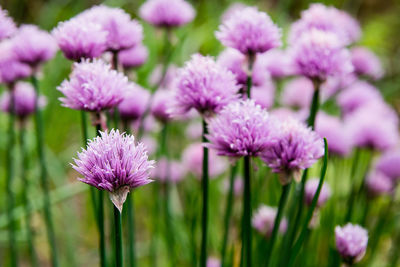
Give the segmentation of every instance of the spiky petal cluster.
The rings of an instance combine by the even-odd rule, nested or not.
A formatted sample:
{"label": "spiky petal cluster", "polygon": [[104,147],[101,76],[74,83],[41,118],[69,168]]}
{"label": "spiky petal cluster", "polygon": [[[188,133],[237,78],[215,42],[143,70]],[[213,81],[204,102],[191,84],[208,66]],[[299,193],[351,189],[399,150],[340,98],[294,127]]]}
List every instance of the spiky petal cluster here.
{"label": "spiky petal cluster", "polygon": [[276,124],[273,131],[274,133],[274,141],[269,149],[264,152],[261,157],[266,164],[275,172],[282,174],[281,181],[284,184],[290,181],[291,175],[295,175],[295,178],[299,170],[308,168],[314,164],[324,153],[324,146],[322,138],[300,121],[290,117],[287,118],[287,119]]}
{"label": "spiky petal cluster", "polygon": [[110,65],[107,64],[100,60],[95,60],[92,62],[86,60],[82,62],[74,64],[74,68],[69,80],[65,80],[57,89],[63,93],[65,97],[59,98],[63,105],[63,106],[79,110],[83,110],[95,112],[111,108],[119,104],[123,98],[122,92],[130,86],[127,79],[123,74],[111,69]]}
{"label": "spiky petal cluster", "polygon": [[158,27],[177,27],[181,26],[190,22],[194,19],[196,13],[192,6],[187,2],[183,0],[148,0],[140,7],[139,12],[141,18],[151,24]]}
{"label": "spiky petal cluster", "polygon": [[148,51],[147,47],[142,44],[139,44],[129,49],[123,50],[118,53],[118,59],[123,68],[127,69],[139,67],[144,64],[147,60],[148,56]]}
{"label": "spiky petal cluster", "polygon": [[395,150],[384,153],[380,158],[379,158],[376,164],[377,169],[395,182],[399,181],[400,179],[400,150]]}
{"label": "spiky petal cluster", "polygon": [[20,79],[23,79],[30,76],[33,70],[27,65],[23,63],[18,60],[13,52],[14,42],[8,38],[7,40],[3,40],[0,44],[0,84],[10,84]]}
{"label": "spiky petal cluster", "polygon": [[209,120],[208,129],[209,133],[207,137],[210,142],[209,147],[215,149],[219,155],[234,157],[249,156],[258,156],[264,152],[271,144],[271,138],[273,129],[271,126],[272,122],[267,111],[253,101],[255,100],[244,100],[234,102],[225,107],[217,116]]}
{"label": "spiky petal cluster", "polygon": [[87,59],[97,58],[106,50],[107,32],[99,24],[80,17],[76,17],[64,22],[60,22],[57,27],[52,31],[52,35],[54,36],[59,47],[66,58],[76,61],[80,61],[82,58]]}
{"label": "spiky petal cluster", "polygon": [[148,160],[147,151],[146,147],[141,143],[136,144],[133,136],[120,133],[117,129],[109,132],[100,132],[100,136],[95,138],[89,142],[87,148],[78,153],[78,159],[74,159],[73,168],[81,174],[84,178],[79,178],[80,181],[95,187],[100,190],[105,190],[111,193],[111,198],[116,206],[121,210],[127,194],[131,189],[148,184],[153,181],[149,177],[150,170],[153,168],[154,162]]}
{"label": "spiky petal cluster", "polygon": [[324,82],[329,76],[337,76],[344,75],[353,71],[353,67],[351,63],[350,52],[345,48],[344,48],[337,36],[331,32],[327,32],[315,29],[312,29],[301,36],[296,43],[292,45],[291,51],[293,59],[293,63],[295,68],[298,73],[311,79],[317,79]]}
{"label": "spiky petal cluster", "polygon": [[119,8],[113,8],[103,5],[99,5],[91,8],[85,11],[78,16],[87,20],[87,21],[91,21],[100,25],[105,32],[107,32],[106,43],[107,50],[114,51],[119,51],[125,49],[130,48],[138,44],[142,41],[143,37],[143,31],[142,27],[136,20],[132,20],[129,14],[123,10]]}
{"label": "spiky petal cluster", "polygon": [[339,253],[344,261],[349,264],[353,264],[361,260],[365,254],[368,242],[368,234],[367,230],[358,225],[354,225],[349,223],[342,227],[338,226],[335,227],[335,231],[336,247]]}
{"label": "spiky petal cluster", "polygon": [[373,197],[387,194],[391,194],[393,192],[395,185],[394,181],[389,177],[387,176],[382,172],[378,170],[372,170],[368,175],[366,179],[366,184],[367,190],[369,195],[373,196]]}
{"label": "spiky petal cluster", "polygon": [[35,25],[25,25],[20,27],[17,33],[13,38],[14,43],[13,50],[16,55],[17,59],[22,62],[28,64],[32,66],[36,66],[41,63],[45,62],[53,58],[58,48],[56,43],[54,39],[48,32],[41,30]]}
{"label": "spiky petal cluster", "polygon": [[[257,210],[252,219],[252,226],[260,233],[266,237],[270,237],[272,233],[274,227],[274,223],[277,212],[277,209],[275,208],[264,205],[261,205]],[[287,228],[287,222],[286,218],[283,218],[279,226],[279,232],[282,233],[286,232]]]}
{"label": "spiky petal cluster", "polygon": [[310,106],[314,90],[314,86],[311,80],[305,77],[298,77],[288,82],[285,86],[282,93],[282,104],[292,107],[300,109],[304,108],[308,108]]}
{"label": "spiky petal cluster", "polygon": [[366,75],[376,80],[381,78],[384,73],[381,63],[379,59],[373,52],[368,49],[364,47],[355,47],[351,49],[351,57],[352,63],[354,67],[354,71],[359,75]]}
{"label": "spiky petal cluster", "polygon": [[241,10],[238,10],[233,14],[219,27],[219,31],[216,32],[216,36],[221,42],[225,46],[237,49],[242,53],[246,55],[265,52],[273,48],[281,46],[281,30],[273,23],[271,19],[266,13],[258,11],[258,9],[254,7],[248,7]]}
{"label": "spiky petal cluster", "polygon": [[225,106],[238,98],[237,93],[239,89],[234,75],[225,68],[217,64],[211,57],[194,54],[190,61],[186,62],[185,67],[179,71],[178,76],[175,81],[176,85],[175,97],[176,103],[171,113],[178,114],[183,114],[193,108],[195,109],[204,116],[208,116],[218,112]]}
{"label": "spiky petal cluster", "polygon": [[[319,183],[319,179],[318,178],[314,178],[307,181],[305,187],[305,201],[307,205],[311,205],[313,199],[318,187]],[[323,206],[330,197],[331,195],[331,191],[330,186],[326,183],[325,182],[322,186],[317,202],[317,207],[319,207]]]}
{"label": "spiky petal cluster", "polygon": [[123,99],[119,105],[118,104],[118,108],[120,115],[121,119],[128,121],[134,121],[142,117],[150,100],[150,92],[136,84],[131,83],[128,87],[123,90],[122,95]]}
{"label": "spiky petal cluster", "polygon": [[11,36],[12,35],[16,32],[17,28],[12,18],[8,16],[8,14],[7,10],[2,9],[0,5],[0,41]]}
{"label": "spiky petal cluster", "polygon": [[289,42],[293,45],[301,36],[301,35],[313,29],[317,29],[334,33],[345,46],[356,41],[361,37],[361,28],[357,21],[347,13],[330,6],[328,7],[322,4],[311,4],[309,8],[301,13],[301,18],[291,26],[289,37]]}

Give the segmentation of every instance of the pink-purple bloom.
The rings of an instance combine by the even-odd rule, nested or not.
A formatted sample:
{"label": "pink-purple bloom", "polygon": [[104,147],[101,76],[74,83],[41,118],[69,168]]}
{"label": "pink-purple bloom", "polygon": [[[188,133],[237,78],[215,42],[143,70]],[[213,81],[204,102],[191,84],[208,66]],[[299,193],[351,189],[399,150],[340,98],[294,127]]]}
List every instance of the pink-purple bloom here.
{"label": "pink-purple bloom", "polygon": [[367,230],[358,225],[354,225],[349,223],[342,227],[338,226],[335,227],[335,231],[336,247],[344,262],[351,264],[353,264],[361,260],[365,254],[368,242],[368,234]]}
{"label": "pink-purple bloom", "polygon": [[392,179],[384,174],[384,173],[378,170],[372,170],[368,175],[366,179],[366,185],[369,195],[373,196],[373,197],[392,193],[394,189],[394,184]]}
{"label": "pink-purple bloom", "polygon": [[176,79],[175,98],[176,102],[170,113],[177,114],[183,114],[194,108],[201,114],[206,117],[207,117],[220,111],[225,106],[239,97],[237,94],[239,87],[236,82],[235,76],[225,68],[215,62],[213,58],[196,54],[192,56],[190,61],[186,62],[185,67],[179,71],[178,76]]}
{"label": "pink-purple bloom", "polygon": [[309,31],[304,33],[291,47],[291,54],[293,58],[293,63],[297,73],[314,80],[325,81],[330,76],[337,76],[344,75],[353,71],[353,67],[351,63],[351,59],[349,51],[344,47],[338,38],[334,33],[315,29]]}
{"label": "pink-purple bloom", "polygon": [[395,182],[399,181],[400,177],[400,150],[396,149],[396,150],[385,152],[378,160],[376,164],[376,169],[378,170],[391,179]]}
{"label": "pink-purple bloom", "polygon": [[195,15],[195,11],[191,5],[187,1],[181,0],[147,0],[140,8],[139,12],[142,19],[155,26],[160,27],[176,27],[181,26],[190,22],[194,19]]}
{"label": "pink-purple bloom", "polygon": [[238,10],[229,17],[223,23],[219,28],[219,31],[216,32],[216,36],[224,46],[230,47],[236,49],[246,55],[261,53],[280,46],[281,44],[281,30],[276,26],[268,15],[254,7],[247,7],[241,10]]}
{"label": "pink-purple bloom", "polygon": [[147,107],[150,100],[150,92],[136,84],[132,83],[127,87],[123,90],[122,95],[123,98],[121,103],[119,103],[118,108],[120,115],[122,120],[131,121],[135,121],[142,117]]}
{"label": "pink-purple bloom", "polygon": [[265,53],[259,54],[256,60],[261,62],[262,68],[265,68],[270,74],[272,78],[284,78],[282,77],[293,75],[295,71],[292,58],[288,51],[276,48],[270,50]]}
{"label": "pink-purple bloom", "polygon": [[80,61],[82,58],[87,59],[98,58],[107,48],[106,43],[108,34],[99,24],[82,17],[76,17],[64,22],[60,22],[57,27],[52,32],[52,34],[56,40],[56,42],[66,58],[76,61]]}
{"label": "pink-purple bloom", "polygon": [[171,118],[171,115],[169,111],[172,107],[174,104],[174,100],[175,96],[173,92],[167,89],[159,89],[154,94],[151,105],[151,109],[150,110],[152,115],[158,120],[164,123],[168,122]]}
{"label": "pink-purple bloom", "polygon": [[123,91],[130,86],[127,79],[123,74],[111,69],[111,66],[100,60],[95,60],[92,62],[86,60],[82,62],[74,64],[74,68],[69,80],[65,80],[57,89],[65,95],[60,100],[64,106],[73,109],[97,112],[114,107],[120,103],[123,99]]}
{"label": "pink-purple bloom", "polygon": [[9,17],[7,10],[1,8],[1,5],[0,7],[0,41],[11,36],[16,32],[17,28],[15,24],[15,23],[11,17]]}
{"label": "pink-purple bloom", "polygon": [[352,63],[354,67],[354,71],[359,75],[365,75],[370,77],[376,80],[382,78],[384,72],[380,60],[373,52],[368,49],[364,47],[355,47],[351,49],[351,57]]}
{"label": "pink-purple bloom", "polygon": [[[318,178],[314,178],[307,181],[305,187],[305,196],[304,194],[306,205],[311,205],[313,199],[318,187],[319,183],[319,179]],[[331,191],[330,187],[327,183],[323,183],[317,202],[317,207],[320,207],[324,205],[330,197],[331,195]]]}
{"label": "pink-purple bloom", "polygon": [[209,142],[208,146],[216,150],[217,154],[231,157],[252,156],[258,156],[264,152],[271,144],[271,137],[272,133],[271,120],[267,111],[255,103],[254,100],[240,100],[232,103],[227,106],[216,116],[208,121],[208,129],[209,133],[207,136]]}
{"label": "pink-purple bloom", "polygon": [[125,70],[126,69],[135,68],[139,67],[145,63],[147,61],[149,52],[148,51],[147,47],[142,44],[138,44],[129,49],[123,50],[118,53],[118,60]]}
{"label": "pink-purple bloom", "polygon": [[[257,210],[253,216],[252,221],[252,226],[261,234],[268,238],[269,237],[271,236],[274,226],[275,218],[277,214],[277,209],[275,208],[264,205],[261,205]],[[287,222],[286,218],[283,218],[279,226],[279,232],[281,233],[285,233],[287,229]]]}
{"label": "pink-purple bloom", "polygon": [[22,25],[19,29],[15,36],[13,38],[14,45],[13,50],[18,60],[31,66],[36,66],[41,63],[45,62],[53,58],[58,48],[56,43],[54,39],[48,32],[41,30],[35,25]]}
{"label": "pink-purple bloom", "polygon": [[74,159],[73,168],[84,177],[79,180],[100,190],[105,190],[110,192],[110,197],[115,206],[121,211],[124,202],[129,191],[140,186],[145,185],[153,181],[149,177],[150,170],[153,169],[154,161],[148,160],[147,149],[142,143],[135,143],[135,138],[131,135],[122,134],[117,130],[112,130],[109,132],[100,132],[101,135],[89,141],[86,149],[82,149],[82,152],[78,153],[78,159]]}
{"label": "pink-purple bloom", "polygon": [[0,44],[0,84],[11,84],[18,80],[26,78],[30,76],[32,72],[32,70],[29,65],[23,63],[18,60],[13,52],[14,42],[8,38],[7,40],[3,40]]}
{"label": "pink-purple bloom", "polygon": [[297,77],[287,83],[283,89],[282,96],[281,95],[282,100],[281,101],[283,105],[293,107],[299,109],[305,108],[309,108],[310,106],[314,90],[314,86],[311,80],[305,77]]}

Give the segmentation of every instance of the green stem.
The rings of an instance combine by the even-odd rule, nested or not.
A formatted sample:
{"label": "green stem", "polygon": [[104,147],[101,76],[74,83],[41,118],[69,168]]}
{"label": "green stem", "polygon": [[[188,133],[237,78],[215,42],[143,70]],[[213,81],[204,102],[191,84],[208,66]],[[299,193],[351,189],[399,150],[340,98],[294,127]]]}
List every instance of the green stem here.
{"label": "green stem", "polygon": [[278,208],[277,214],[274,221],[274,225],[272,233],[269,242],[267,251],[265,256],[266,260],[265,266],[268,267],[271,261],[271,257],[276,240],[280,225],[281,221],[289,193],[290,189],[291,183],[290,183],[283,186]]}
{"label": "green stem", "polygon": [[[208,167],[208,148],[203,146],[203,150],[202,183],[203,200],[202,217],[202,235],[201,246],[200,263],[200,267],[205,267],[207,259],[207,243],[208,221],[208,186],[209,182]],[[203,118],[203,127],[202,142],[205,143],[207,142],[206,133],[207,135],[207,123]]]}
{"label": "green stem", "polygon": [[310,113],[307,122],[308,126],[314,129],[315,124],[315,120],[318,112],[319,106],[319,95],[321,82],[319,81],[314,80],[313,82],[314,86],[314,91],[311,105],[310,109]]}
{"label": "green stem", "polygon": [[358,147],[355,151],[355,155],[353,161],[350,176],[350,178],[352,181],[351,191],[349,197],[347,207],[347,212],[345,218],[345,222],[349,222],[351,220],[351,216],[352,216],[355,199],[357,183],[357,179],[356,179],[355,175],[359,166],[358,161],[359,163],[361,151]]}
{"label": "green stem", "polygon": [[20,151],[22,159],[21,174],[23,185],[23,190],[22,194],[24,205],[25,214],[26,220],[26,225],[27,239],[30,259],[31,261],[31,265],[35,267],[38,266],[38,260],[36,252],[33,243],[33,231],[31,225],[31,207],[29,201],[28,194],[30,185],[27,177],[28,161],[28,157],[26,151],[25,134],[26,132],[24,122],[22,122],[19,138],[20,146]]}
{"label": "green stem", "polygon": [[224,230],[222,246],[221,253],[221,267],[225,267],[225,261],[226,249],[228,241],[229,229],[230,221],[231,217],[234,191],[234,185],[235,177],[237,170],[237,166],[235,163],[235,165],[231,167],[231,170],[229,184],[229,190],[228,192],[226,206],[224,220]]}
{"label": "green stem", "polygon": [[[12,219],[12,214],[14,207],[14,196],[12,188],[12,184],[14,177],[14,165],[13,152],[15,140],[15,111],[14,90],[11,86],[9,91],[10,95],[9,119],[8,130],[8,142],[6,152],[6,180],[7,202],[7,211],[8,217],[11,222]],[[15,234],[15,223],[9,223],[9,236],[10,262],[10,266],[14,267],[18,266],[18,259],[16,243]]]}
{"label": "green stem", "polygon": [[122,267],[123,265],[123,255],[122,236],[122,225],[121,214],[117,207],[116,208],[113,204],[114,216],[114,220],[115,240],[115,258],[116,256],[115,262],[115,266],[118,267]]}
{"label": "green stem", "polygon": [[324,154],[323,165],[321,169],[321,172],[318,186],[315,194],[313,198],[305,220],[300,234],[299,237],[293,247],[293,248],[289,254],[290,258],[289,265],[287,266],[291,266],[293,265],[297,255],[300,250],[303,243],[310,231],[309,230],[309,225],[313,215],[315,209],[317,205],[318,200],[324,181],[326,173],[328,161],[328,146],[326,138],[324,138]]}
{"label": "green stem", "polygon": [[243,208],[242,227],[242,259],[241,261],[245,266],[250,267],[252,264],[252,259],[251,255],[252,251],[252,240],[251,217],[251,160],[250,156],[244,156],[244,167],[243,171],[244,183]]}
{"label": "green stem", "polygon": [[38,81],[34,75],[31,78],[32,85],[34,86],[36,94],[35,106],[36,132],[38,154],[40,167],[40,181],[44,196],[43,198],[44,202],[44,212],[47,234],[49,246],[50,246],[52,267],[58,266],[58,261],[56,243],[54,230],[51,209],[50,204],[49,187],[49,183],[47,175],[47,171],[45,159],[44,140],[44,130],[42,112],[38,104],[40,93]]}

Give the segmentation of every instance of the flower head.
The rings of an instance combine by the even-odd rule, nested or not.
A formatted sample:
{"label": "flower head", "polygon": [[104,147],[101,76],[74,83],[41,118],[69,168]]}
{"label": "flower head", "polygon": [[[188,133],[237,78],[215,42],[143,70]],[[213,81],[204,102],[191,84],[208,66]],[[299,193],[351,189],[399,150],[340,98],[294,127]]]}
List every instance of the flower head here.
{"label": "flower head", "polygon": [[139,44],[129,49],[123,50],[118,53],[118,59],[122,66],[126,69],[134,68],[139,67],[144,64],[147,60],[148,56],[148,51],[147,47],[142,44]]}
{"label": "flower head", "polygon": [[83,18],[89,21],[99,24],[104,31],[107,32],[106,40],[106,44],[107,50],[114,51],[118,51],[130,48],[138,44],[142,41],[143,37],[143,31],[142,27],[136,20],[132,20],[129,14],[123,10],[119,8],[114,8],[103,5],[99,5],[91,8],[78,15],[78,17]]}
{"label": "flower head", "polygon": [[150,100],[150,92],[136,84],[131,83],[128,87],[123,90],[122,94],[123,100],[119,103],[118,108],[120,115],[121,119],[129,121],[135,121],[142,117],[145,111]]}
{"label": "flower head", "polygon": [[296,43],[292,45],[291,51],[293,59],[294,66],[297,72],[302,75],[311,79],[317,79],[324,82],[329,76],[337,76],[352,72],[353,70],[349,51],[343,47],[337,36],[335,33],[312,29],[301,36]]}
{"label": "flower head", "polygon": [[322,138],[299,120],[289,117],[287,119],[281,122],[277,122],[274,128],[274,141],[269,149],[265,150],[261,157],[264,162],[275,172],[282,174],[281,181],[284,185],[289,182],[292,174],[297,175],[301,169],[310,168],[324,153],[324,144]]}
{"label": "flower head", "polygon": [[190,22],[194,19],[195,15],[195,11],[191,5],[187,2],[183,0],[147,0],[140,8],[139,12],[142,19],[155,26],[160,27],[176,27],[181,26]]}
{"label": "flower head", "polygon": [[369,195],[376,196],[387,194],[391,194],[393,192],[395,185],[392,179],[384,174],[384,173],[377,170],[372,170],[368,175],[366,179],[366,185]]}
{"label": "flower head", "polygon": [[356,263],[356,262],[360,261],[365,254],[368,242],[368,233],[365,229],[358,225],[354,225],[349,223],[342,227],[338,226],[337,225],[335,229],[336,247],[342,258],[346,262],[350,264]]}
{"label": "flower head", "polygon": [[265,52],[273,48],[281,46],[281,30],[275,25],[267,14],[259,11],[254,7],[248,7],[241,10],[238,10],[233,14],[219,27],[219,31],[216,32],[216,36],[221,42],[225,46],[237,49],[242,53],[246,55]]}
{"label": "flower head", "polygon": [[288,82],[285,86],[282,93],[282,104],[299,109],[311,107],[310,106],[314,90],[314,86],[311,80],[305,77],[298,77]]}
{"label": "flower head", "polygon": [[8,14],[7,10],[2,9],[0,5],[0,41],[11,36],[12,35],[16,32],[17,28],[12,18],[8,16]]}
{"label": "flower head", "polygon": [[60,100],[63,104],[63,106],[79,110],[83,110],[97,112],[114,107],[120,103],[123,99],[123,91],[130,86],[127,79],[123,74],[111,69],[110,65],[106,64],[100,60],[95,60],[92,62],[86,60],[82,62],[74,64],[74,68],[69,80],[65,80],[57,89],[65,95]]}
{"label": "flower head", "polygon": [[378,160],[376,164],[376,169],[380,172],[381,172],[395,182],[399,181],[400,179],[400,151],[398,150],[392,150],[394,151],[389,151],[383,154]]}
{"label": "flower head", "polygon": [[359,75],[366,75],[376,80],[382,78],[384,72],[381,63],[379,59],[373,52],[366,48],[362,47],[355,47],[351,49],[351,57],[352,63],[354,67],[354,71]]}
{"label": "flower head", "polygon": [[192,56],[190,61],[186,63],[184,68],[180,70],[176,79],[175,103],[172,113],[183,114],[193,108],[195,109],[204,116],[208,116],[218,112],[226,105],[234,100],[238,99],[237,93],[239,89],[233,74],[225,68],[217,64],[212,58],[196,54]]}
{"label": "flower head", "polygon": [[[253,216],[252,221],[252,226],[260,233],[266,237],[270,237],[272,233],[274,226],[275,218],[277,214],[277,209],[275,208],[264,205],[261,205]],[[279,226],[279,232],[282,233],[286,232],[287,228],[287,219],[283,218]]]}
{"label": "flower head", "polygon": [[23,63],[18,60],[13,52],[14,43],[13,40],[8,39],[4,40],[0,43],[0,84],[10,84],[18,80],[23,79],[28,77],[32,74],[32,70],[29,65]]}
{"label": "flower head", "polygon": [[[319,184],[319,180],[318,178],[314,178],[307,181],[305,187],[305,201],[307,205],[311,205],[312,201],[317,190]],[[318,196],[317,206],[319,207],[323,206],[330,197],[331,195],[331,191],[330,186],[326,183],[325,182],[322,186],[319,197]]]}
{"label": "flower head", "polygon": [[35,25],[25,25],[20,27],[17,33],[13,38],[14,43],[13,50],[18,60],[29,65],[34,66],[49,60],[53,58],[58,48],[56,43],[54,39],[48,32],[41,30]]}
{"label": "flower head", "polygon": [[109,132],[100,132],[100,136],[95,138],[89,142],[86,149],[82,149],[82,152],[78,153],[78,159],[74,160],[73,168],[80,173],[83,177],[78,179],[81,181],[95,187],[100,190],[105,190],[110,192],[110,197],[114,204],[120,211],[128,193],[132,189],[153,182],[149,178],[150,170],[153,168],[154,162],[148,160],[146,147],[141,143],[135,143],[134,137],[130,135],[122,134],[117,130],[112,130]]}
{"label": "flower head", "polygon": [[242,100],[231,103],[227,106],[215,117],[209,120],[208,129],[209,133],[207,137],[210,142],[208,146],[216,150],[218,155],[222,155],[231,157],[252,156],[258,156],[264,152],[271,144],[271,137],[272,133],[271,122],[268,112],[254,102],[254,100]]}
{"label": "flower head", "polygon": [[56,42],[66,58],[76,61],[80,61],[82,58],[86,59],[90,59],[98,57],[107,49],[106,42],[108,33],[97,23],[88,20],[87,18],[77,17],[64,22],[60,22],[57,27],[52,32],[52,34],[56,40]]}

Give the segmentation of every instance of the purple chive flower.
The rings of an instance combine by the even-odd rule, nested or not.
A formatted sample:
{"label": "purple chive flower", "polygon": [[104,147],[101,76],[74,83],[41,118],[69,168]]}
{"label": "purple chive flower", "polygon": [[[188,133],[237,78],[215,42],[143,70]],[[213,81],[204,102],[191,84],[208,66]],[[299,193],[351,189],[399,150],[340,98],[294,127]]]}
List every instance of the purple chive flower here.
{"label": "purple chive flower", "polygon": [[234,2],[236,3],[233,3],[225,10],[221,16],[221,20],[222,22],[227,20],[233,16],[236,12],[245,9],[247,6],[246,5],[239,2]]}
{"label": "purple chive flower", "polygon": [[[305,201],[307,205],[311,205],[313,199],[318,187],[319,183],[319,179],[318,178],[314,178],[307,181],[305,187]],[[317,203],[317,207],[319,207],[323,206],[330,197],[331,195],[331,191],[330,186],[326,183],[325,182],[322,186],[318,199]]]}
{"label": "purple chive flower", "polygon": [[58,48],[56,43],[54,39],[48,32],[41,30],[35,25],[25,25],[21,26],[16,34],[13,38],[14,43],[13,50],[16,55],[17,59],[22,62],[34,67],[41,63],[45,62],[53,58]]}
{"label": "purple chive flower", "polygon": [[150,92],[147,90],[131,82],[130,86],[123,90],[122,95],[123,99],[121,103],[119,103],[118,108],[120,114],[121,120],[131,121],[135,121],[142,117],[147,107],[150,100]]}
{"label": "purple chive flower", "polygon": [[164,157],[159,159],[153,172],[152,171],[152,176],[156,179],[162,182],[166,182],[167,180],[173,183],[177,183],[183,179],[187,171],[183,164],[181,162],[175,161],[169,161]]}
{"label": "purple chive flower", "polygon": [[181,26],[190,22],[194,19],[195,15],[195,11],[191,5],[187,2],[183,0],[148,0],[139,8],[140,17],[147,22],[155,26],[160,27],[177,27]]}
{"label": "purple chive flower", "polygon": [[63,106],[74,109],[97,112],[114,107],[120,103],[123,99],[123,91],[127,89],[130,86],[127,79],[123,74],[111,69],[111,66],[100,60],[95,60],[92,62],[85,60],[83,62],[74,64],[74,68],[70,76],[70,80],[65,80],[57,89],[63,93],[64,97],[60,98]]}
{"label": "purple chive flower", "polygon": [[[200,143],[193,143],[186,148],[183,152],[182,156],[182,160],[185,167],[188,171],[194,174],[197,178],[201,178],[202,172],[203,150],[203,145]],[[228,166],[224,158],[218,156],[214,150],[210,149],[209,152],[209,174],[210,178],[214,178],[225,172]]]}
{"label": "purple chive flower", "polygon": [[389,151],[383,154],[378,160],[376,164],[376,169],[380,172],[381,172],[385,175],[390,178],[395,182],[399,181],[400,177],[400,151],[398,150],[392,150],[394,151]]}
{"label": "purple chive flower", "polygon": [[118,59],[124,69],[128,69],[140,67],[142,65],[147,61],[148,57],[148,52],[149,54],[147,47],[142,44],[139,44],[129,49],[123,50],[118,53]]}
{"label": "purple chive flower", "polygon": [[301,13],[301,18],[291,26],[289,37],[289,43],[293,44],[305,33],[313,29],[331,32],[338,36],[339,40],[345,45],[350,44],[358,40],[361,36],[361,29],[359,23],[347,13],[332,7],[328,7],[322,4],[311,4],[309,8]]}
{"label": "purple chive flower", "polygon": [[281,96],[282,100],[281,101],[283,105],[293,107],[297,109],[308,108],[310,107],[311,102],[314,90],[314,86],[311,80],[305,77],[299,77],[290,81],[286,84],[284,88]]}
{"label": "purple chive flower", "polygon": [[362,81],[355,82],[344,90],[338,95],[336,100],[338,105],[341,109],[344,115],[348,115],[364,105],[374,101],[383,101],[383,98],[377,88],[367,82]]}
{"label": "purple chive flower", "polygon": [[8,14],[7,10],[2,9],[0,5],[0,41],[11,36],[16,32],[17,28],[12,18],[8,16]]}
{"label": "purple chive flower", "polygon": [[344,262],[351,264],[355,263],[361,260],[365,254],[368,242],[368,234],[367,230],[358,225],[354,225],[349,223],[342,227],[338,226],[335,227],[335,231],[336,247]]}
{"label": "purple chive flower", "polygon": [[373,52],[368,49],[364,47],[355,47],[351,49],[351,57],[352,63],[354,67],[354,71],[359,75],[365,75],[370,77],[376,80],[381,79],[384,73],[380,60]]}
{"label": "purple chive flower", "polygon": [[102,29],[107,32],[106,44],[107,50],[112,51],[118,51],[130,48],[138,44],[142,41],[143,37],[143,31],[142,27],[136,20],[132,20],[129,14],[123,10],[119,8],[114,8],[103,5],[98,5],[91,8],[77,16],[101,25]]}
{"label": "purple chive flower", "polygon": [[18,80],[23,79],[29,77],[32,73],[32,69],[27,65],[17,60],[15,53],[13,53],[14,42],[8,39],[4,40],[0,43],[0,84],[10,84]]}
{"label": "purple chive flower", "polygon": [[281,49],[276,48],[269,51],[265,53],[259,54],[257,57],[261,63],[262,67],[266,69],[270,74],[272,78],[282,78],[286,76],[294,75],[295,72],[292,59],[290,54],[286,51]]}
{"label": "purple chive flower", "polygon": [[319,112],[316,119],[315,127],[315,131],[321,136],[326,137],[328,144],[328,149],[330,153],[335,155],[342,156],[346,156],[351,152],[352,148],[352,143],[348,132],[344,122],[340,118],[333,116],[327,114],[323,112]]}
{"label": "purple chive flower", "polygon": [[157,90],[153,97],[150,111],[153,116],[158,120],[164,123],[165,123],[171,120],[171,115],[169,111],[173,105],[175,96],[173,92],[167,89],[160,89],[158,90]]}
{"label": "purple chive flower", "polygon": [[131,189],[148,184],[153,181],[149,177],[150,170],[153,169],[154,161],[148,161],[147,151],[146,147],[141,143],[136,143],[132,135],[121,134],[118,130],[113,129],[109,132],[100,132],[100,136],[89,141],[86,149],[82,149],[82,152],[78,153],[78,159],[74,159],[74,164],[71,166],[84,177],[79,180],[100,190],[105,190],[110,192],[110,197],[115,206],[121,211],[122,207],[127,195]]}
{"label": "purple chive flower", "polygon": [[52,32],[52,34],[56,40],[56,42],[66,58],[76,61],[80,61],[82,58],[87,59],[98,58],[107,48],[106,43],[108,33],[97,23],[88,20],[87,18],[77,17],[64,22],[60,22],[56,28]]}
{"label": "purple chive flower", "polygon": [[394,184],[391,178],[387,176],[383,173],[377,170],[372,170],[368,175],[366,179],[366,184],[369,195],[376,197],[381,195],[390,194],[393,192],[394,188]]}
{"label": "purple chive flower", "polygon": [[248,55],[265,52],[273,48],[279,47],[281,44],[281,30],[273,23],[271,19],[266,13],[258,11],[258,9],[254,7],[247,7],[241,10],[238,10],[234,13],[219,27],[219,31],[216,32],[216,36],[221,42],[225,46],[236,49],[242,53]]}
{"label": "purple chive flower", "polygon": [[273,130],[271,126],[272,122],[267,111],[253,101],[255,100],[242,100],[231,103],[227,106],[215,117],[209,120],[208,129],[209,133],[207,136],[209,142],[208,146],[216,150],[217,154],[231,157],[252,156],[258,156],[264,152],[271,144],[271,138]]}
{"label": "purple chive flower", "polygon": [[353,70],[349,51],[343,47],[337,36],[331,32],[327,32],[315,29],[313,29],[308,32],[304,33],[292,47],[291,53],[296,71],[300,74],[311,79],[316,79],[320,81],[325,81],[330,76],[340,76],[352,72]]}
{"label": "purple chive flower", "polygon": [[288,184],[291,180],[291,174],[297,180],[300,170],[308,168],[314,164],[324,153],[324,144],[322,138],[300,121],[290,117],[285,120],[280,122],[276,122],[275,126],[273,130],[274,136],[274,141],[269,149],[265,150],[261,157],[264,162],[275,172],[280,173],[280,179],[282,184]]}
{"label": "purple chive flower", "polygon": [[207,260],[206,267],[221,267],[221,262],[218,258],[212,257],[208,257]]}
{"label": "purple chive flower", "polygon": [[185,67],[179,71],[178,76],[176,79],[175,99],[176,103],[170,111],[174,114],[183,114],[194,108],[201,114],[206,117],[218,112],[225,106],[239,97],[237,94],[239,87],[236,83],[235,76],[225,68],[217,64],[211,57],[196,54],[192,56],[190,61],[186,62]]}
{"label": "purple chive flower", "polygon": [[251,92],[251,97],[255,102],[256,104],[261,106],[263,108],[268,109],[272,107],[274,103],[275,89],[275,84],[270,79],[266,79],[262,85],[257,86],[253,86]]}
{"label": "purple chive flower", "polygon": [[[261,234],[268,238],[269,237],[271,236],[274,226],[275,218],[277,213],[277,209],[275,208],[264,205],[261,205],[257,210],[253,216],[252,221],[252,226]],[[281,233],[285,233],[287,229],[287,222],[286,218],[283,218],[279,226],[279,232]]]}
{"label": "purple chive flower", "polygon": [[[34,89],[30,83],[19,82],[14,85],[12,92],[14,97],[14,111],[16,115],[21,119],[23,119],[32,114],[35,110],[36,98],[36,94]],[[10,112],[10,91],[5,91],[2,95],[0,101],[0,109],[5,112]],[[39,107],[44,107],[46,103],[45,97],[41,96],[39,99]]]}

